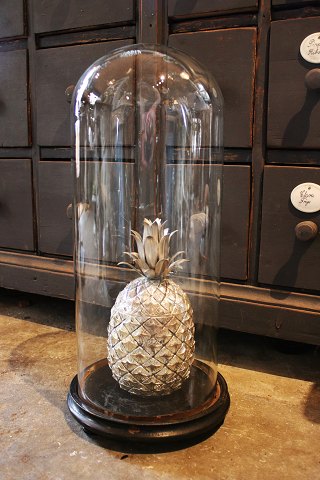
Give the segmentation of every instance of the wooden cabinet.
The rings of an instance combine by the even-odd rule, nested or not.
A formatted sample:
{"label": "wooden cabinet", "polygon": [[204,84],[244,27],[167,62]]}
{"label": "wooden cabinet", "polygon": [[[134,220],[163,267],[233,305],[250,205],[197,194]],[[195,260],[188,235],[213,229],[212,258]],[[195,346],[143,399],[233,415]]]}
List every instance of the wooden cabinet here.
{"label": "wooden cabinet", "polygon": [[[1,0],[0,5],[0,193],[0,286],[73,299],[74,289],[73,262],[73,223],[69,206],[73,200],[73,184],[70,161],[70,107],[65,94],[67,87],[75,84],[89,65],[115,48],[135,43],[160,43],[181,50],[203,64],[218,81],[224,97],[224,140],[226,164],[223,177],[221,269],[222,279],[221,325],[227,328],[288,339],[320,344],[319,299],[319,212],[307,214],[295,209],[290,202],[290,191],[302,182],[320,183],[320,88],[307,88],[306,75],[319,75],[320,64],[311,64],[300,56],[300,44],[307,36],[320,30],[320,8],[317,1],[297,0],[274,0],[267,2],[252,0],[165,0],[161,2],[154,0],[119,0],[113,3],[109,0]],[[120,162],[108,162],[106,177],[115,182],[120,177],[118,168],[124,168],[127,186],[132,184],[136,133],[133,128],[126,139]],[[125,221],[116,208],[105,216],[111,220],[104,226],[119,235]],[[93,200],[81,219],[89,232],[99,208]],[[310,240],[302,242],[305,227],[300,228],[305,221],[314,234]],[[122,250],[103,258],[106,263],[117,263]],[[101,163],[92,158],[89,163],[93,174],[97,174]],[[88,249],[91,261],[97,256],[93,245]],[[179,150],[179,145],[168,145],[174,153]],[[175,168],[176,162],[171,158],[170,168]],[[134,208],[133,202],[128,202],[128,209]],[[207,288],[211,288],[209,274]]]}
{"label": "wooden cabinet", "polygon": [[61,2],[60,0],[33,0],[33,6],[34,28],[36,33],[40,33],[85,27],[90,27],[105,24],[110,24],[118,22],[125,22],[132,21],[134,17],[134,4],[133,0],[118,0],[116,5],[110,0],[70,0]]}
{"label": "wooden cabinet", "polygon": [[295,229],[303,222],[311,222],[320,229],[320,212],[310,213],[301,212],[292,205],[290,198],[292,190],[297,186],[306,182],[320,183],[320,170],[316,168],[270,166],[265,168],[263,193],[259,279],[261,283],[279,286],[316,290],[320,290],[320,257],[319,253],[320,245],[320,236],[315,229],[315,236],[306,241],[298,237]]}
{"label": "wooden cabinet", "polygon": [[29,145],[29,129],[28,106],[27,58],[27,53],[25,49],[10,51],[0,51],[0,115],[1,119],[0,138],[0,147],[10,147],[25,146]]}
{"label": "wooden cabinet", "polygon": [[268,146],[273,148],[292,149],[318,149],[320,145],[320,131],[319,127],[320,117],[320,89],[313,90],[307,87],[306,76],[311,70],[317,69],[320,65],[310,63],[303,59],[300,53],[300,45],[307,36],[320,30],[320,21],[318,17],[285,20],[273,22],[271,27],[270,52],[268,103]]}
{"label": "wooden cabinet", "polygon": [[23,250],[34,250],[33,225],[33,195],[32,190],[31,159],[0,159],[0,248],[5,248]]}
{"label": "wooden cabinet", "polygon": [[169,37],[169,45],[185,52],[195,58],[209,70],[219,83],[224,99],[224,143],[225,147],[251,147],[252,143],[253,92],[255,67],[255,52],[256,28],[240,28],[238,29],[224,29],[212,31],[176,34]]}

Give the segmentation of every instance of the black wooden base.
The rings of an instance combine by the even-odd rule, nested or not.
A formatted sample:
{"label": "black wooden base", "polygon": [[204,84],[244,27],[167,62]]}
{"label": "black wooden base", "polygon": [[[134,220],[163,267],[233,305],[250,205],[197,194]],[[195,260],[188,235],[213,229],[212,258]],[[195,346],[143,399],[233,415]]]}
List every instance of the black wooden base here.
{"label": "black wooden base", "polygon": [[230,405],[230,399],[226,382],[222,375],[218,373],[217,385],[216,390],[211,399],[209,408],[197,409],[197,415],[185,413],[182,417],[180,413],[178,420],[173,414],[170,421],[170,415],[165,415],[164,421],[151,421],[149,417],[144,418],[140,417],[133,420],[131,416],[119,418],[110,411],[105,410],[102,412],[100,408],[95,409],[93,405],[83,400],[78,393],[78,378],[76,375],[72,380],[67,400],[69,409],[72,414],[88,433],[92,433],[115,440],[119,440],[127,442],[131,440],[146,444],[160,444],[166,442],[172,442],[180,440],[190,440],[202,437],[213,433],[222,425]]}

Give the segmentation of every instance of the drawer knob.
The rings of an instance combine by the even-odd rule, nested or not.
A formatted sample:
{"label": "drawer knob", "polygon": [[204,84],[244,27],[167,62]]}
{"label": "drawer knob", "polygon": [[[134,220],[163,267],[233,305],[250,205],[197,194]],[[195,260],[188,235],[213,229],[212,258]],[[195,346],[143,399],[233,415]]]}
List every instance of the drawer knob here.
{"label": "drawer knob", "polygon": [[71,202],[67,207],[66,211],[66,215],[68,219],[73,219],[73,205]]}
{"label": "drawer knob", "polygon": [[65,93],[66,99],[68,103],[71,103],[72,99],[72,97],[75,87],[75,85],[70,85],[66,88]]}
{"label": "drawer knob", "polygon": [[318,228],[317,224],[311,221],[305,221],[298,223],[295,228],[295,231],[296,237],[299,241],[303,241],[303,242],[312,240],[317,236],[318,232]]}
{"label": "drawer knob", "polygon": [[309,70],[305,76],[305,83],[307,87],[309,90],[313,90],[320,89],[320,68],[314,68],[316,69]]}

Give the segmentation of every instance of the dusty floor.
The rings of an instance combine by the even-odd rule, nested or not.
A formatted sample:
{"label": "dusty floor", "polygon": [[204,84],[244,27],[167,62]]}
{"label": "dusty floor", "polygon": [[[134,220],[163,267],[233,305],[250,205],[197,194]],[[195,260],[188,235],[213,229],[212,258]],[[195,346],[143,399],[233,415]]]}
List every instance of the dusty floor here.
{"label": "dusty floor", "polygon": [[219,344],[220,358],[220,371],[228,382],[231,398],[231,408],[222,427],[210,438],[192,446],[183,446],[177,451],[136,451],[133,445],[126,446],[110,442],[100,445],[95,438],[86,435],[67,410],[66,397],[70,381],[76,371],[76,351],[72,303],[0,290],[0,480],[88,479],[92,480],[135,479],[143,480],[210,479],[248,480],[263,479],[279,480],[296,479],[315,480],[320,478],[320,349],[308,346],[292,353],[280,351],[278,343],[269,339],[221,331]]}

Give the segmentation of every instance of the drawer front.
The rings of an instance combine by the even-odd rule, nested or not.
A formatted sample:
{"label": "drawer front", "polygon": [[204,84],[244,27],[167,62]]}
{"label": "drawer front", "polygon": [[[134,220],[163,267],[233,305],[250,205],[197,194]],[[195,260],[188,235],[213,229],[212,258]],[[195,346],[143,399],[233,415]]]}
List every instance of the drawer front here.
{"label": "drawer front", "polygon": [[295,187],[305,182],[320,183],[320,170],[315,168],[290,167],[277,167],[270,166],[265,168],[264,180],[260,255],[259,282],[266,284],[315,290],[320,290],[320,238],[319,233],[314,240],[304,241],[298,240],[295,233],[295,226],[301,222],[311,221],[320,227],[320,212],[312,213],[305,213],[298,210],[291,204],[290,195]]}
{"label": "drawer front", "polygon": [[225,0],[222,2],[214,2],[211,0],[190,0],[186,1],[176,0],[168,0],[168,13],[169,17],[178,17],[182,16],[184,17],[207,16],[223,12],[232,11],[238,11],[257,8],[258,4],[257,0]]}
{"label": "drawer front", "polygon": [[226,147],[250,147],[252,143],[253,92],[255,63],[256,28],[241,28],[171,35],[169,39],[169,45],[185,52],[193,57],[209,69],[218,82],[224,97],[224,143]]}
{"label": "drawer front", "polygon": [[12,37],[21,36],[24,34],[24,23],[23,4],[23,0],[1,0],[0,5],[0,38]]}
{"label": "drawer front", "polygon": [[113,41],[96,44],[45,49],[37,51],[37,70],[36,74],[37,100],[37,121],[38,143],[42,146],[70,146],[70,105],[67,101],[65,94],[66,88],[70,85],[75,85],[86,69],[96,60],[105,55],[112,50],[129,44],[129,41]]}
{"label": "drawer front", "polygon": [[0,140],[0,147],[5,147],[28,146],[29,142],[28,137],[28,110],[27,77],[27,55],[25,50],[16,50],[18,51],[0,52],[0,115],[1,119]]}
{"label": "drawer front", "polygon": [[[250,197],[250,166],[229,165],[223,167],[222,209],[221,228],[221,252],[220,273],[222,278],[245,280],[247,276],[247,259]],[[174,165],[168,165],[166,177],[167,187],[167,198],[172,198],[172,203],[176,202],[178,208],[173,209],[171,221],[173,226],[181,224],[181,215],[188,211],[191,219],[202,213],[200,205],[202,205],[202,195],[201,186],[207,182],[210,186],[210,175],[206,167],[194,165],[183,165],[184,175],[179,172],[179,164]],[[192,205],[184,204],[175,198],[173,193],[181,191],[181,178],[191,178],[195,187],[192,193]],[[187,258],[197,259],[198,243],[192,245],[192,235],[189,236],[187,248],[183,246],[176,249],[186,251]],[[191,271],[196,274],[203,273],[213,277],[216,272],[210,271],[206,272],[198,270],[199,264],[197,260],[193,263],[191,260],[190,266],[195,265],[195,269]],[[185,227],[188,232],[191,222]],[[184,222],[188,219],[184,218]]]}
{"label": "drawer front", "polygon": [[[73,255],[73,222],[67,215],[67,208],[73,201],[73,184],[72,171],[70,162],[58,161],[42,161],[39,165],[39,250],[43,253],[56,254],[69,256]],[[100,191],[105,205],[114,207],[110,211],[102,210],[104,229],[99,232],[109,238],[123,235],[121,229],[127,228],[125,219],[130,218],[132,205],[128,202],[125,206],[126,210],[124,211],[117,207],[116,199],[111,195],[118,189],[120,177],[125,180],[127,187],[133,192],[132,184],[133,180],[133,164],[123,163],[108,163],[90,162],[88,166],[88,176],[93,176],[109,179],[109,183]],[[103,240],[94,233],[97,229],[94,224],[96,207],[92,199],[96,194],[92,192],[91,199],[84,199],[83,202],[89,201],[91,208],[84,212],[81,219],[83,236],[79,240],[84,250],[84,255],[89,259],[101,258],[106,261],[116,262],[123,258],[122,254],[127,248],[121,246],[120,242],[116,242],[106,251],[103,246]],[[122,198],[119,198],[120,208],[122,205]],[[107,223],[104,218],[109,219]],[[70,210],[69,214],[74,213]]]}
{"label": "drawer front", "polygon": [[31,165],[31,160],[27,159],[0,159],[0,247],[21,250],[34,250],[33,226],[32,186]]}
{"label": "drawer front", "polygon": [[247,277],[247,261],[250,205],[250,166],[224,166],[223,171],[223,198],[222,205],[221,268],[221,278],[245,280]]}
{"label": "drawer front", "polygon": [[70,0],[66,1],[56,0],[33,0],[34,29],[36,33],[40,33],[75,28],[120,22],[131,21],[134,17],[134,11],[133,0],[117,0],[116,3],[110,0]]}
{"label": "drawer front", "polygon": [[299,149],[320,147],[320,90],[314,90],[308,89],[305,83],[305,76],[311,70],[319,67],[319,65],[310,63],[304,60],[300,54],[300,46],[303,40],[311,34],[320,31],[320,17],[273,22],[271,29],[270,62],[269,71],[268,116],[268,145],[272,147],[291,148]]}
{"label": "drawer front", "polygon": [[70,162],[49,161],[39,163],[38,171],[39,181],[39,250],[43,253],[55,254],[71,256],[73,252],[73,221],[67,215],[67,208],[73,201],[73,186],[71,166]]}

